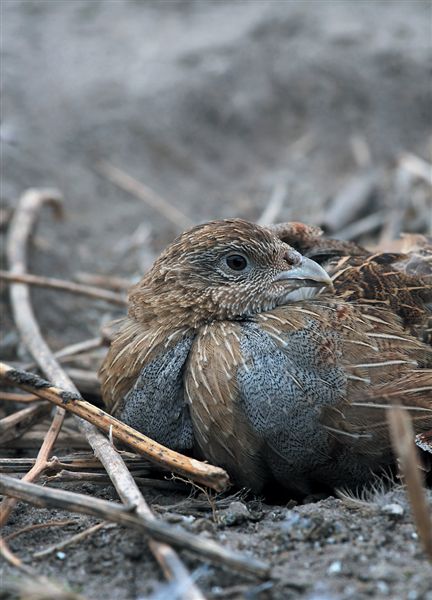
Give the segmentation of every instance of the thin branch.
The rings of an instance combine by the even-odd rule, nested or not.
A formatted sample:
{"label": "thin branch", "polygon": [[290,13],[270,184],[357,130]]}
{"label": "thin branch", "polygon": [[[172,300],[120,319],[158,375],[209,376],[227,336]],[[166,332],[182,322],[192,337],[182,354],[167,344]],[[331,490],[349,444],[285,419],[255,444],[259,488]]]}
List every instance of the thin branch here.
{"label": "thin branch", "polygon": [[14,369],[4,363],[0,363],[0,379],[11,385],[15,385],[55,404],[91,423],[106,433],[111,433],[113,437],[126,444],[153,462],[168,470],[179,474],[219,491],[223,491],[228,486],[228,476],[224,470],[183,455],[173,451],[161,445],[97,407],[82,399],[79,394],[52,386],[46,381],[31,373]]}
{"label": "thin branch", "polygon": [[27,394],[15,393],[0,391],[0,401],[6,401],[24,403],[33,403],[39,400],[38,396],[31,394]]}
{"label": "thin branch", "polygon": [[35,403],[23,409],[17,411],[0,420],[0,446],[10,441],[21,437],[24,433],[49,412],[50,408],[49,404],[43,402],[41,403]]}
{"label": "thin branch", "polygon": [[197,554],[213,562],[221,564],[244,573],[250,573],[258,577],[268,577],[270,569],[267,564],[250,556],[245,556],[236,551],[225,548],[211,540],[191,534],[179,526],[173,527],[162,521],[142,514],[133,514],[130,510],[136,507],[126,507],[112,502],[73,492],[45,487],[17,480],[7,475],[3,475],[0,484],[0,493],[10,495],[42,508],[60,508],[64,510],[85,514],[140,530],[158,540],[168,543]]}
{"label": "thin branch", "polygon": [[104,176],[118,187],[143,201],[154,210],[158,212],[178,228],[182,228],[186,229],[190,227],[194,224],[190,218],[162,197],[149,187],[140,182],[124,171],[112,165],[106,161],[100,161],[96,166],[98,172]]}
{"label": "thin branch", "polygon": [[[57,191],[47,190],[28,190],[21,199],[12,219],[9,230],[7,242],[7,254],[11,273],[21,275],[25,273],[27,260],[26,253],[27,245],[39,211],[44,204],[50,205],[54,210],[56,215],[61,215],[61,196]],[[12,284],[10,290],[11,304],[15,322],[25,345],[32,350],[37,344],[41,362],[50,357],[50,350],[43,340],[32,310],[28,286],[21,284]],[[24,481],[35,481],[45,469],[48,460],[61,429],[66,412],[61,408],[57,408],[49,429],[39,450],[35,464],[24,477]],[[13,498],[5,498],[0,505],[0,526],[6,522],[16,503]]]}
{"label": "thin branch", "polygon": [[11,283],[23,283],[30,285],[52,289],[59,291],[86,296],[95,299],[103,300],[118,305],[123,306],[127,306],[127,300],[124,295],[92,286],[80,284],[70,281],[24,273],[20,274],[16,274],[6,271],[0,270],[0,280]]}

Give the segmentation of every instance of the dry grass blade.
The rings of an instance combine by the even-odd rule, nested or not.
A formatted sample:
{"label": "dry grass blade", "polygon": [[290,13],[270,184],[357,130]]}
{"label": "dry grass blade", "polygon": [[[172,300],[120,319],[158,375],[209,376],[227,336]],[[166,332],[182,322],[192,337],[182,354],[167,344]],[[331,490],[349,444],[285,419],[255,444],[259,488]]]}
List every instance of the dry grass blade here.
{"label": "dry grass blade", "polygon": [[420,470],[418,467],[418,459],[414,442],[414,433],[411,420],[407,412],[400,407],[396,406],[388,410],[388,417],[393,447],[395,453],[399,461],[400,467],[405,483],[414,519],[420,540],[427,555],[432,561],[432,523],[425,492],[422,481]]}
{"label": "dry grass blade", "polygon": [[126,306],[127,301],[124,295],[92,286],[80,284],[74,282],[24,273],[20,274],[16,274],[6,271],[0,271],[0,280],[12,283],[23,283],[29,285],[37,286],[64,292],[86,296],[95,299],[103,300],[121,306]]}
{"label": "dry grass blade", "polygon": [[91,515],[108,521],[117,523],[140,530],[154,538],[205,557],[213,562],[225,565],[232,569],[266,578],[269,574],[269,567],[266,563],[223,547],[211,540],[193,535],[179,527],[173,527],[164,522],[148,516],[130,512],[136,507],[127,507],[111,502],[77,493],[45,487],[17,480],[4,474],[0,480],[0,493],[14,496],[42,508],[55,507],[74,512]]}

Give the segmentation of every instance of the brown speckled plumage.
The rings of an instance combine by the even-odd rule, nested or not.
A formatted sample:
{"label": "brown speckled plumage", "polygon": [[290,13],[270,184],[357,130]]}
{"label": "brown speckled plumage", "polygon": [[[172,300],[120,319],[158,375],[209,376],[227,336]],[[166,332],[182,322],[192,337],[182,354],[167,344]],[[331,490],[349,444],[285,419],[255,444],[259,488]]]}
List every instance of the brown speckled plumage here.
{"label": "brown speckled plumage", "polygon": [[[386,423],[386,407],[397,401],[408,407],[417,432],[432,429],[432,349],[428,343],[432,292],[428,244],[419,251],[395,255],[374,255],[350,243],[324,239],[317,229],[298,224],[284,224],[265,228],[240,220],[227,220],[201,225],[183,234],[164,251],[147,275],[130,292],[128,317],[121,322],[101,371],[104,400],[111,411],[158,441],[181,450],[189,450],[227,469],[238,484],[258,490],[266,483],[276,479],[286,487],[305,494],[321,484],[331,487],[345,485],[354,487],[368,481],[372,473],[391,464],[392,458]],[[300,298],[306,286],[330,283],[315,261],[322,263],[333,277],[334,289],[321,289],[315,297]]]}

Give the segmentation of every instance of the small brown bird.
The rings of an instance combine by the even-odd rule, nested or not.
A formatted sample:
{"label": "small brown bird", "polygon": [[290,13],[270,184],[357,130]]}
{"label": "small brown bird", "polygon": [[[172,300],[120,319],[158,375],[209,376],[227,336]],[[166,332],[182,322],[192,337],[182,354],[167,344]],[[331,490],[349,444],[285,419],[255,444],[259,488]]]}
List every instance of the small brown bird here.
{"label": "small brown bird", "polygon": [[[141,281],[130,290],[128,316],[121,322],[101,371],[103,397],[107,406],[117,417],[163,444],[180,451],[190,451],[226,469],[237,484],[258,491],[275,480],[293,492],[305,494],[323,487],[359,487],[393,462],[386,420],[386,409],[397,401],[409,409],[417,433],[432,428],[432,349],[426,342],[432,289],[429,271],[421,276],[409,272],[410,257],[403,255],[373,255],[353,244],[320,238],[318,230],[295,223],[264,228],[236,218],[199,225],[181,235],[164,251]],[[329,291],[331,278],[317,261],[328,266],[336,289]]]}

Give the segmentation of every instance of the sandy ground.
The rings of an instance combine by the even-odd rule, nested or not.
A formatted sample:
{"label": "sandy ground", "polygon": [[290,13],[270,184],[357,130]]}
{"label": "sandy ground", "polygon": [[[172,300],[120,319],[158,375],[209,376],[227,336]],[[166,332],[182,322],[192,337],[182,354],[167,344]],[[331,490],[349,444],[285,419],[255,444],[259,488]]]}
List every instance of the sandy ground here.
{"label": "sandy ground", "polygon": [[[381,205],[391,212],[393,197],[388,171],[403,151],[427,158],[431,145],[432,100],[429,63],[432,52],[431,2],[407,1],[226,1],[222,0],[134,1],[38,1],[2,0],[2,167],[1,194],[4,207],[14,209],[17,197],[29,186],[56,186],[65,196],[66,219],[57,223],[44,214],[32,247],[32,270],[37,273],[70,279],[79,271],[138,278],[164,245],[188,224],[220,217],[239,216],[252,220],[260,217],[275,189],[287,190],[277,219],[323,223],[330,200],[359,169],[358,139],[369,148],[371,164],[381,173],[379,194],[370,200],[369,212]],[[145,494],[154,505],[179,505],[170,512],[192,515],[190,519],[179,518],[190,529],[272,562],[273,578],[265,583],[205,565],[185,553],[184,557],[208,598],[291,599],[327,600],[377,598],[432,600],[432,569],[421,552],[402,491],[380,492],[368,505],[354,505],[332,498],[300,506],[266,504],[257,499],[245,499],[242,507],[226,502],[213,519],[211,509],[181,508],[186,495],[151,490]],[[162,578],[142,537],[119,528],[102,530],[64,554],[36,562],[32,553],[93,523],[92,519],[73,516],[75,522],[61,529],[45,529],[17,537],[10,546],[40,571],[93,599],[175,598],[175,590],[162,586]],[[32,297],[47,340],[56,349],[97,334],[101,324],[121,314],[105,304],[36,289]],[[118,189],[97,170],[103,159],[136,177],[185,215],[182,221],[171,214],[169,218],[132,195]],[[5,333],[0,344],[1,358],[10,360],[27,357],[11,324],[5,288],[1,306]],[[35,510],[21,504],[7,527],[6,533],[36,522],[65,517],[60,511]],[[115,499],[113,488],[83,483],[80,490],[101,497]],[[2,564],[2,576],[13,577],[12,571]],[[171,513],[156,509],[163,518],[173,519]]]}

